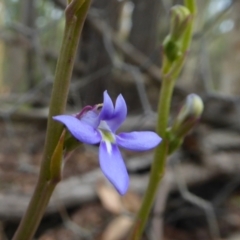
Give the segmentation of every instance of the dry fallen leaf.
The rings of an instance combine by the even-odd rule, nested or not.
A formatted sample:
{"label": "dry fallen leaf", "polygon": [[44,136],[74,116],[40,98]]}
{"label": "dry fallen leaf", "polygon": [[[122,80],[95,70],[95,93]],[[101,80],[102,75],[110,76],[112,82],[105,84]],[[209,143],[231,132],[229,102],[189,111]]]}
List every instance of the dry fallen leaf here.
{"label": "dry fallen leaf", "polygon": [[133,218],[132,220],[129,216],[123,215],[121,215],[112,220],[107,227],[103,233],[102,238],[102,240],[119,240],[121,239],[128,233],[130,229],[133,224]]}
{"label": "dry fallen leaf", "polygon": [[100,182],[97,187],[97,193],[104,208],[111,212],[112,213],[116,214],[120,214],[123,210],[123,206],[121,201],[121,197],[120,196],[115,189],[110,186],[109,186],[102,182]]}
{"label": "dry fallen leaf", "polygon": [[134,192],[129,191],[127,194],[122,197],[122,201],[124,208],[125,209],[130,212],[135,213],[137,213],[141,205],[141,201],[142,201],[140,196]]}

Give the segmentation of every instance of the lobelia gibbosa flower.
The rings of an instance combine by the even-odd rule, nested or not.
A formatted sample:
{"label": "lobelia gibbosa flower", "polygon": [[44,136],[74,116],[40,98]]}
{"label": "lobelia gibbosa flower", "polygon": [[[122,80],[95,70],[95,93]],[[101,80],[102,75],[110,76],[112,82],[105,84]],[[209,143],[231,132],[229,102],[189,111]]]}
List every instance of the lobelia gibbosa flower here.
{"label": "lobelia gibbosa flower", "polygon": [[[157,146],[161,142],[161,138],[156,133],[149,131],[144,131],[125,133],[115,134],[116,131],[126,119],[127,111],[127,107],[124,99],[121,94],[118,97],[114,108],[112,101],[107,92],[105,90],[103,104],[93,106],[87,106],[78,114],[74,116],[68,115],[62,115],[54,116],[53,119],[60,122],[66,126],[66,127],[72,135],[74,137],[81,142],[89,144],[95,144],[100,143],[99,150],[99,158],[100,166],[104,174],[122,196],[125,194],[129,185],[129,177],[123,160],[120,152],[118,146],[135,151],[143,151],[151,149]],[[100,105],[103,107],[99,110]]]}

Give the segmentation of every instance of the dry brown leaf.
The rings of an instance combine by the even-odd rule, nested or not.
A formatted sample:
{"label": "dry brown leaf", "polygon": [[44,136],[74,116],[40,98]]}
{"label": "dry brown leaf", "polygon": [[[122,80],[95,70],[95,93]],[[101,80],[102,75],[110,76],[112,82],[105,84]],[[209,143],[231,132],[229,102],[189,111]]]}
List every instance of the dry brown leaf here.
{"label": "dry brown leaf", "polygon": [[119,194],[115,189],[110,186],[109,186],[102,182],[100,182],[97,187],[97,193],[104,208],[111,212],[112,213],[116,214],[120,214],[123,210],[123,205],[121,201],[121,198]]}
{"label": "dry brown leaf", "polygon": [[134,192],[129,191],[127,194],[122,197],[122,202],[125,209],[130,212],[134,213],[138,212],[139,209],[141,205],[141,197],[137,194]]}
{"label": "dry brown leaf", "polygon": [[103,233],[102,238],[102,240],[119,240],[123,238],[129,231],[133,224],[133,219],[132,219],[128,216],[124,215],[120,215],[122,216],[119,216],[110,222],[109,224]]}

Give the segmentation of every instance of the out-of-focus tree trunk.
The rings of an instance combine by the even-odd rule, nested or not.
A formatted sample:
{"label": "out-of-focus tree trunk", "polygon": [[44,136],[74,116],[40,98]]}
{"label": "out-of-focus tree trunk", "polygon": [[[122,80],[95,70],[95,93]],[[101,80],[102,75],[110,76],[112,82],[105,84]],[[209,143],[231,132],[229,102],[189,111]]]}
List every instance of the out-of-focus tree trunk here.
{"label": "out-of-focus tree trunk", "polygon": [[159,23],[161,12],[161,1],[157,0],[133,0],[134,6],[132,17],[132,29],[130,33],[129,40],[135,47],[148,56],[153,53],[153,52],[159,45]]}
{"label": "out-of-focus tree trunk", "polygon": [[[3,61],[5,53],[5,45],[3,40],[1,38],[0,41],[0,92],[1,94],[4,90],[4,85],[3,80],[4,74],[3,69],[4,71],[3,66]],[[4,2],[0,3],[0,28],[2,28],[4,20],[3,18],[5,9],[4,3],[2,3]]]}
{"label": "out-of-focus tree trunk", "polygon": [[[30,45],[28,41],[26,41],[26,37],[24,33],[21,33],[21,28],[17,29],[13,35],[7,38],[5,42],[5,54],[4,79],[6,79],[5,84],[4,82],[4,87],[6,91],[16,92],[20,92],[24,91],[32,86],[32,82],[30,85],[30,80],[26,83],[26,79],[30,79],[34,71],[34,65],[32,59],[33,55],[27,53],[28,49],[30,49]],[[23,0],[16,3],[19,10],[15,13],[14,17],[15,21],[19,22],[19,23],[32,28],[35,19],[32,17],[35,15],[33,5],[35,1],[33,0]],[[31,15],[31,18],[28,16]],[[28,72],[25,70],[28,69]]]}
{"label": "out-of-focus tree trunk", "polygon": [[238,95],[239,97],[240,91],[240,73],[239,69],[240,51],[240,38],[239,34],[240,30],[240,17],[239,13],[240,9],[240,1],[235,1],[232,10],[231,18],[228,19],[228,21],[232,20],[234,25],[233,28],[232,32],[230,36],[227,41],[228,41],[228,46],[226,50],[226,54],[224,58],[224,71],[223,71],[221,88],[223,89],[225,93],[230,94]]}
{"label": "out-of-focus tree trunk", "polygon": [[[103,40],[103,36],[96,32],[90,24],[87,22],[85,23],[83,31],[79,51],[80,60],[84,61],[85,65],[87,66],[86,70],[85,75],[89,75],[99,70],[112,64],[108,54],[105,47]],[[99,11],[111,28],[117,31],[119,27],[119,20],[122,8],[124,1],[108,0],[99,0],[93,2],[92,6],[94,9]],[[102,100],[103,91],[107,89],[111,88],[111,78],[110,73],[99,78],[95,81],[89,84],[82,89],[81,94],[84,104],[93,104],[100,103]]]}
{"label": "out-of-focus tree trunk", "polygon": [[[23,0],[21,8],[22,6],[21,22],[27,27],[28,27],[33,30],[35,29],[36,11],[35,4],[35,0]],[[26,60],[27,84],[27,89],[30,89],[35,86],[36,82],[36,72],[37,72],[35,60],[36,58],[35,52],[32,46],[29,46],[31,47],[27,49],[26,56]],[[33,34],[32,36],[28,36],[32,44],[34,40],[34,38]]]}
{"label": "out-of-focus tree trunk", "polygon": [[[150,57],[154,52],[157,49],[155,53],[155,62],[159,63],[160,55],[159,22],[161,14],[165,11],[159,0],[134,0],[133,2],[135,6],[132,17],[132,28],[130,32],[129,39],[130,42],[143,53]],[[94,30],[90,24],[86,23],[82,35],[79,58],[87,65],[86,75],[94,72],[112,64],[104,45],[102,36]],[[102,101],[102,94],[105,89],[109,89],[112,94],[117,94],[121,91],[118,87],[116,90],[116,85],[112,84],[112,79],[111,72],[83,88],[81,92],[82,99],[84,104],[94,104]],[[120,17],[124,1],[110,0],[99,0],[93,2],[92,8],[95,9],[100,10],[101,15],[113,30],[118,31]]]}
{"label": "out-of-focus tree trunk", "polygon": [[[9,38],[9,41],[6,41],[5,56],[6,54],[5,61],[6,66],[4,73],[4,79],[7,79],[6,84],[6,88],[9,88],[9,91],[16,92],[20,92],[25,91],[35,86],[36,82],[37,67],[35,61],[35,52],[32,45],[33,43],[33,35],[27,33],[28,31],[23,30],[17,25],[14,27],[18,30],[15,30],[13,38]],[[35,4],[35,0],[22,0],[17,3],[19,10],[15,16],[16,21],[20,23],[20,26],[28,27],[30,30],[35,28],[36,13]]]}

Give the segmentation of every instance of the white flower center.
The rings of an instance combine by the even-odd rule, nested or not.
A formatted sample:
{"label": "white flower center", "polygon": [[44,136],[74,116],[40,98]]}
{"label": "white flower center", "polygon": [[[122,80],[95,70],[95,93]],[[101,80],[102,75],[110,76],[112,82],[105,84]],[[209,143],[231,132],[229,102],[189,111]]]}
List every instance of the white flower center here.
{"label": "white flower center", "polygon": [[112,146],[110,142],[109,141],[105,141],[107,149],[107,151],[111,156],[112,152]]}
{"label": "white flower center", "polygon": [[103,130],[99,129],[101,133],[103,141],[106,143],[107,152],[110,154],[112,153],[112,143],[115,143],[115,135],[112,133],[106,130]]}
{"label": "white flower center", "polygon": [[110,132],[111,131],[109,127],[106,122],[107,121],[100,121],[100,123],[98,127],[99,129],[105,131],[109,131]]}

